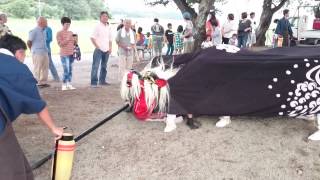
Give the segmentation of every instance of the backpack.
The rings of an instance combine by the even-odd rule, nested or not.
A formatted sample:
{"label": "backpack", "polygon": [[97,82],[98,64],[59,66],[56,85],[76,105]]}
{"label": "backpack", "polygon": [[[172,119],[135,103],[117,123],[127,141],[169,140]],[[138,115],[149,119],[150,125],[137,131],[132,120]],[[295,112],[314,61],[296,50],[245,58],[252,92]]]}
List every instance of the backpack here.
{"label": "backpack", "polygon": [[153,25],[151,29],[154,34],[157,35],[163,35],[164,31],[163,27],[159,24],[154,24],[156,25]]}

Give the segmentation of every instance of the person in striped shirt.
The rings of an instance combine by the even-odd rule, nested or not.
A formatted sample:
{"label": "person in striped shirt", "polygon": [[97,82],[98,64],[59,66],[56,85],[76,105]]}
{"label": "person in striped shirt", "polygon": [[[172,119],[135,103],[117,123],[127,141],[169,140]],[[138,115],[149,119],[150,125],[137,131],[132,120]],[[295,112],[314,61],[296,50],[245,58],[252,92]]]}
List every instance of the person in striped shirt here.
{"label": "person in striped shirt", "polygon": [[74,43],[73,34],[69,29],[71,23],[71,19],[67,17],[63,17],[61,20],[62,28],[62,30],[58,32],[56,37],[57,39],[58,44],[60,48],[60,54],[61,60],[63,67],[64,72],[63,73],[63,79],[62,90],[71,90],[76,89],[71,85],[72,73],[72,65],[74,60],[73,57],[74,47]]}

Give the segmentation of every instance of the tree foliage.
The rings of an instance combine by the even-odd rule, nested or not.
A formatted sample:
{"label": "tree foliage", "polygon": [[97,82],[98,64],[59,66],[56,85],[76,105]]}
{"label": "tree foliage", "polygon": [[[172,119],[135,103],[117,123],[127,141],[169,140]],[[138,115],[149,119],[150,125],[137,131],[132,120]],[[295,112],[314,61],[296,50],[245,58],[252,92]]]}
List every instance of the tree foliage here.
{"label": "tree foliage", "polygon": [[35,14],[35,10],[33,2],[33,0],[16,0],[12,1],[8,1],[5,3],[1,4],[0,8],[5,12],[16,17],[23,18],[28,18],[34,15]]}
{"label": "tree foliage", "polygon": [[[60,18],[63,16],[67,16],[77,20],[84,19],[89,19],[98,17],[100,11],[106,10],[105,3],[101,0],[70,0],[66,1],[56,0],[41,0],[40,7],[42,16],[53,18]],[[13,17],[22,18],[29,18],[38,16],[38,0],[2,0],[0,3],[0,9],[8,14]]]}

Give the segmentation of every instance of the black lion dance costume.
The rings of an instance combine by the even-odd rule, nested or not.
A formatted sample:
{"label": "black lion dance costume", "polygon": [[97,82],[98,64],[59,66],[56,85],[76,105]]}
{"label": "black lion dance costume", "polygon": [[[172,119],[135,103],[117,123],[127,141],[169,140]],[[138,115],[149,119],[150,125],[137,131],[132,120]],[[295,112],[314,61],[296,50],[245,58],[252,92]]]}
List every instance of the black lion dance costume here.
{"label": "black lion dance costume", "polygon": [[[140,81],[140,86],[134,85],[130,85],[130,81],[126,80],[127,90],[122,91],[122,97],[126,100],[134,104],[135,100],[142,100],[140,94],[144,92],[147,108],[153,111],[158,107],[163,116],[167,114],[166,124],[170,127],[166,132],[176,129],[173,124],[177,115],[184,115],[188,114],[222,116],[221,120],[230,122],[222,124],[223,127],[231,122],[227,117],[232,116],[247,116],[268,117],[283,116],[296,117],[317,116],[320,111],[320,53],[319,48],[313,47],[309,47],[277,48],[263,51],[255,52],[243,49],[239,50],[234,47],[226,45],[218,45],[217,47],[209,48],[193,53],[175,56],[171,68],[163,68],[165,63],[170,66],[170,61],[165,60],[169,57],[163,57],[164,63],[160,63],[160,67],[152,68],[151,65],[140,73],[135,72],[137,78],[132,78],[131,82],[135,82]],[[166,80],[166,100],[159,98],[164,97],[159,91],[163,86],[151,83],[151,91],[154,96],[145,95],[150,93],[148,85],[143,87],[140,79],[145,79],[148,71],[157,75],[154,79],[159,79]],[[320,130],[309,136],[309,140],[320,140]],[[320,118],[315,118],[319,124]]]}

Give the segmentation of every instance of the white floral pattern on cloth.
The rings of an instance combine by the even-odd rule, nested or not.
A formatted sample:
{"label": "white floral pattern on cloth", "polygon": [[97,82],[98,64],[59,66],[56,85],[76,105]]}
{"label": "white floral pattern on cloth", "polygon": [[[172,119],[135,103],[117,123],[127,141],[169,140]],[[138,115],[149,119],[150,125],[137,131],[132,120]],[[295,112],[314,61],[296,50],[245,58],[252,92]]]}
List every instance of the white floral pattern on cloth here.
{"label": "white floral pattern on cloth", "polygon": [[231,53],[236,53],[241,50],[240,49],[240,48],[237,47],[232,45],[226,44],[218,44],[217,46],[216,44],[216,49],[219,50],[226,50],[226,52]]}
{"label": "white floral pattern on cloth", "polygon": [[[320,111],[320,65],[317,66],[318,60],[314,60],[315,66],[311,67],[311,63],[308,59],[304,59],[305,65],[306,68],[310,68],[306,74],[306,81],[302,82],[297,82],[293,79],[290,80],[291,85],[296,83],[296,89],[291,91],[286,94],[286,98],[287,104],[280,104],[281,111],[277,114],[281,116],[286,115],[293,117],[303,115],[315,114]],[[288,76],[292,75],[292,71],[286,70],[284,73]],[[294,70],[299,68],[299,64],[294,64],[293,66]],[[280,98],[280,94],[276,94],[276,98]],[[273,82],[276,83],[275,78],[277,77],[273,78]],[[266,87],[270,90],[270,84]]]}

